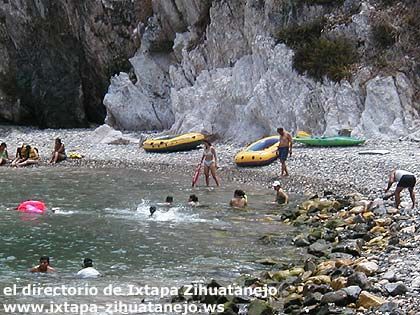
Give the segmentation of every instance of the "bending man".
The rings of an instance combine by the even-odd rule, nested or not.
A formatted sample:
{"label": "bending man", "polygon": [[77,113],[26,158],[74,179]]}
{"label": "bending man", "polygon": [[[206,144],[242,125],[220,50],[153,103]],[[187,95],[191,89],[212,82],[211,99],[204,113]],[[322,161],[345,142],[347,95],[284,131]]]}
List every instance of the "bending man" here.
{"label": "bending man", "polygon": [[400,204],[400,193],[404,188],[408,188],[412,202],[412,208],[416,207],[415,206],[415,198],[414,187],[416,183],[416,178],[414,174],[410,172],[403,170],[393,170],[389,176],[388,185],[385,191],[386,193],[390,189],[394,182],[397,182],[397,187],[394,193],[384,197],[384,199],[388,199],[393,195],[395,195],[395,200],[396,208],[398,208]]}

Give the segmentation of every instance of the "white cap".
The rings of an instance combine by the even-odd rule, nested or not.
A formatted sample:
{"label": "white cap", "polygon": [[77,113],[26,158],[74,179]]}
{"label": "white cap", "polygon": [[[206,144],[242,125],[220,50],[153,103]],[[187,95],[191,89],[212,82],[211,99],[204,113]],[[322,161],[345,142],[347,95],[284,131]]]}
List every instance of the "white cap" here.
{"label": "white cap", "polygon": [[281,186],[280,182],[278,181],[274,181],[272,185],[272,187],[276,187]]}

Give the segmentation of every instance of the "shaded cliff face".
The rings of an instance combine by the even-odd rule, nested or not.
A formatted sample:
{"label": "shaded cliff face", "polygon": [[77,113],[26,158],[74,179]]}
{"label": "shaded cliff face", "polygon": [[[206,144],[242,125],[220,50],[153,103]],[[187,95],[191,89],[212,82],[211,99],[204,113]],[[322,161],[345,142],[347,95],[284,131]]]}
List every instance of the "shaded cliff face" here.
{"label": "shaded cliff face", "polygon": [[371,137],[400,137],[414,132],[419,121],[419,104],[418,45],[409,45],[417,35],[417,20],[408,16],[417,9],[412,1],[398,1],[389,5],[389,1],[337,0],[274,0],[210,1],[180,0],[176,1],[154,0],[153,5],[153,16],[148,20],[137,55],[132,60],[137,77],[144,78],[133,85],[124,74],[115,76],[105,99],[109,124],[119,128],[138,129],[167,129],[177,133],[195,131],[218,135],[224,139],[245,142],[274,133],[277,127],[283,126],[292,132],[302,128],[315,134],[335,134],[340,128],[352,128],[355,134]]}
{"label": "shaded cliff face", "polygon": [[127,59],[134,54],[136,47],[131,35],[138,22],[146,20],[152,11],[151,0],[126,1],[64,0],[16,0],[0,2],[0,55],[3,60],[0,64],[0,118],[17,123],[38,125],[42,127],[80,127],[87,126],[89,122],[101,123],[105,117],[105,109],[102,100],[107,88],[110,76],[118,71],[131,69]]}

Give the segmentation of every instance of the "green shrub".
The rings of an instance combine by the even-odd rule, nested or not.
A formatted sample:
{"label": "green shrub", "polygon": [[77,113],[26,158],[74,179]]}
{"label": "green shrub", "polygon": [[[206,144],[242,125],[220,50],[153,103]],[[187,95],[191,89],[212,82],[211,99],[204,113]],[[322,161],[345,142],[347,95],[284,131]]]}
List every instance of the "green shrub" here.
{"label": "green shrub", "polygon": [[385,49],[391,46],[395,43],[395,32],[391,25],[385,22],[381,22],[372,26],[372,33],[373,39],[376,45],[381,48]]}
{"label": "green shrub", "polygon": [[280,41],[283,42],[290,47],[295,49],[301,47],[309,42],[314,40],[320,37],[322,31],[326,23],[326,18],[321,18],[305,24],[299,25],[293,25],[283,29],[278,32],[275,37]]}
{"label": "green shrub", "polygon": [[296,50],[293,60],[293,67],[301,74],[306,74],[321,82],[325,75],[332,80],[337,82],[351,76],[350,66],[358,61],[358,56],[354,45],[348,40],[344,38],[333,40],[319,38],[311,42]]}

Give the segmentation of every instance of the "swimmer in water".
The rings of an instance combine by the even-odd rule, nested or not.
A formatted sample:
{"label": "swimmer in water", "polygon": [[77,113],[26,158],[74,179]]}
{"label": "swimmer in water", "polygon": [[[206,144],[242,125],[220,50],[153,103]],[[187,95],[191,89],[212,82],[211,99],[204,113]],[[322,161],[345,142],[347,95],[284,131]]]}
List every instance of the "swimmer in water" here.
{"label": "swimmer in water", "polygon": [[247,197],[245,192],[241,190],[235,190],[234,195],[229,204],[231,207],[240,208],[245,208],[247,205]]}
{"label": "swimmer in water", "polygon": [[150,216],[151,218],[156,211],[156,207],[154,206],[150,206],[149,210],[150,214]]}
{"label": "swimmer in water", "polygon": [[189,196],[188,203],[191,206],[197,206],[199,205],[198,198],[195,194],[193,194]]}
{"label": "swimmer in water", "polygon": [[55,270],[52,266],[51,268],[49,258],[48,256],[41,256],[39,260],[39,265],[35,266],[29,271],[33,273],[38,272],[44,273],[51,272],[55,272]]}

